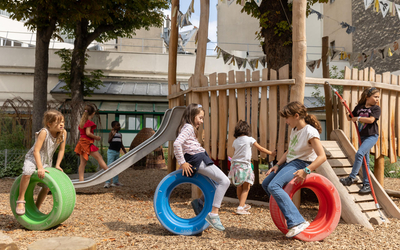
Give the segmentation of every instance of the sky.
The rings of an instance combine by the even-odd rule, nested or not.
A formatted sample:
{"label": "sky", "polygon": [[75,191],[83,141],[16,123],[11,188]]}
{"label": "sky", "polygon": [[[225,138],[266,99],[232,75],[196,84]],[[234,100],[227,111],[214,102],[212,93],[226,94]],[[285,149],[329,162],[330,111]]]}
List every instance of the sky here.
{"label": "sky", "polygon": [[[217,44],[217,8],[218,0],[210,0],[210,14],[209,18],[208,39],[212,41],[208,43],[207,48],[207,55],[211,55],[215,54],[214,49]],[[178,31],[184,31],[193,29],[193,26],[199,27],[200,17],[200,0],[194,0],[194,12],[191,16],[190,21],[193,25],[184,27]],[[192,0],[180,0],[180,11],[185,14]],[[165,15],[169,15],[171,18],[171,9],[163,11]]]}

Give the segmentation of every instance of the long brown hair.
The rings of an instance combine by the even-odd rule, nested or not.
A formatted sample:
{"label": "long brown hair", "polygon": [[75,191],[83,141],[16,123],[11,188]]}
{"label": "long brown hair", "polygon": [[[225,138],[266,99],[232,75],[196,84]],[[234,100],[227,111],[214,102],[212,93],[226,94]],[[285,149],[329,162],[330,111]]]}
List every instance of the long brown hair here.
{"label": "long brown hair", "polygon": [[85,124],[87,121],[89,116],[95,113],[96,111],[95,107],[93,105],[89,104],[87,104],[84,109],[84,111],[81,119],[79,125],[80,128],[83,129]]}
{"label": "long brown hair", "polygon": [[295,101],[286,105],[280,112],[280,116],[286,118],[290,116],[294,116],[295,114],[299,114],[300,119],[304,119],[307,124],[309,124],[318,130],[319,134],[320,133],[322,132],[322,128],[316,116],[308,114],[307,112],[307,108],[301,103],[297,101]]}
{"label": "long brown hair", "polygon": [[196,136],[197,136],[197,131],[196,127],[194,123],[195,118],[202,110],[204,113],[204,110],[200,104],[198,104],[192,103],[187,106],[185,111],[182,117],[181,122],[176,132],[177,137],[178,136],[183,126],[187,123],[191,124],[194,128]]}
{"label": "long brown hair", "polygon": [[[64,117],[61,112],[60,112],[56,110],[52,109],[45,112],[44,115],[42,122],[44,127],[46,127],[49,131],[49,124],[57,123],[58,125],[64,118]],[[63,135],[63,131],[59,132],[57,132],[56,137],[56,141],[57,143],[61,143],[64,140]]]}
{"label": "long brown hair", "polygon": [[360,105],[365,105],[366,103],[366,99],[371,96],[380,91],[378,90],[380,89],[378,89],[374,87],[369,87],[371,88],[366,88],[363,92],[360,99],[358,103]]}

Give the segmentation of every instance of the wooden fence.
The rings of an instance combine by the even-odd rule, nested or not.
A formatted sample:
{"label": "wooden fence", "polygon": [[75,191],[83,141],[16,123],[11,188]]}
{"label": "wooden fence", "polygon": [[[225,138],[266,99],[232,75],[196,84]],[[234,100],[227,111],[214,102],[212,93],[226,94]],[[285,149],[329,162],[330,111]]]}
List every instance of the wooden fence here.
{"label": "wooden fence", "polygon": [[[215,73],[202,77],[200,87],[192,87],[192,78],[189,79],[189,89],[182,91],[179,84],[173,85],[169,97],[170,107],[186,105],[193,102],[201,104],[206,111],[204,122],[204,133],[201,127],[199,136],[206,150],[213,159],[226,160],[228,156],[232,156],[234,152],[232,145],[234,138],[234,128],[238,120],[245,120],[250,124],[252,131],[252,136],[259,141],[260,145],[270,150],[277,150],[278,160],[287,148],[287,141],[289,137],[289,131],[284,119],[279,116],[279,110],[289,102],[289,92],[290,86],[295,84],[295,79],[289,79],[289,64],[276,71],[266,68],[262,70],[262,77],[259,71],[230,71],[226,73]],[[382,109],[382,114],[379,121],[380,131],[380,139],[372,151],[377,159],[381,155],[390,157],[391,162],[395,162],[400,154],[400,148],[396,148],[400,136],[400,94],[399,77],[386,73],[378,76],[372,68],[361,70],[345,68],[344,79],[306,78],[306,84],[315,84],[324,85],[327,79],[331,85],[343,85],[343,96],[352,110],[358,101],[364,88],[373,86],[381,90],[381,96],[380,105]],[[327,102],[326,109],[326,116],[327,136],[334,129],[342,129],[357,149],[358,147],[357,136],[353,126],[345,117],[345,110],[329,88],[325,88],[325,94]],[[254,161],[258,161],[259,153],[254,147],[252,157]],[[262,158],[267,157],[264,153],[260,153]],[[171,146],[169,156],[173,155]]]}

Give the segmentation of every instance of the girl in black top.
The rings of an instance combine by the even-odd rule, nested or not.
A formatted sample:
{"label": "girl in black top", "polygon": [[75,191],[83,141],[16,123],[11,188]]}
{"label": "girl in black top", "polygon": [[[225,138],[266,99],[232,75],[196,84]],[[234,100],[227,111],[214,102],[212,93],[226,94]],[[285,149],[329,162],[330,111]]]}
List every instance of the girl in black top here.
{"label": "girl in black top", "polygon": [[[356,182],[356,176],[363,163],[363,158],[365,155],[367,164],[369,166],[369,153],[371,149],[377,142],[379,135],[379,128],[377,122],[381,114],[381,110],[379,106],[378,107],[380,95],[379,90],[373,87],[364,90],[358,104],[352,112],[353,118],[348,115],[347,119],[353,122],[357,121],[361,139],[361,144],[356,154],[351,174],[345,178],[341,178],[340,181],[343,185],[348,186]],[[362,194],[366,194],[371,192],[369,180],[364,166],[362,169],[363,173],[363,186],[358,193]]]}

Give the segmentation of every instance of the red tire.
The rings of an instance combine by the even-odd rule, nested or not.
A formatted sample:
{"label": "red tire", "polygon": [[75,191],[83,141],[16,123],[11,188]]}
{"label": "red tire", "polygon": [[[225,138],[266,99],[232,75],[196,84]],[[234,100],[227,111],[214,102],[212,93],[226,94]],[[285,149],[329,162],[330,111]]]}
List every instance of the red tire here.
{"label": "red tire", "polygon": [[[313,191],[317,196],[319,203],[319,210],[317,215],[308,228],[293,238],[295,238],[304,241],[321,241],[334,231],[340,219],[341,213],[341,201],[338,192],[332,183],[328,179],[321,175],[312,173],[313,174],[308,175],[303,184],[295,184],[294,179],[287,184],[284,188],[285,192],[287,192],[291,198],[300,188],[307,188]],[[270,210],[271,216],[275,224],[282,233],[286,234],[288,231],[286,221],[274,198],[271,195],[270,202]]]}

